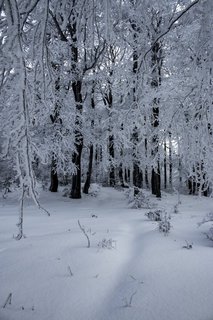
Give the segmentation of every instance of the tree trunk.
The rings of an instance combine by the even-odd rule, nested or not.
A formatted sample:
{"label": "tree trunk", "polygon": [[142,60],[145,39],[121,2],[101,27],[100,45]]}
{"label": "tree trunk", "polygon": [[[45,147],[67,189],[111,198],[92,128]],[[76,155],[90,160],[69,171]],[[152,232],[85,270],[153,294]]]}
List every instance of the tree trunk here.
{"label": "tree trunk", "polygon": [[[149,181],[148,172],[148,168],[146,164],[145,171],[145,180],[146,188],[150,189],[149,188]],[[147,154],[148,156],[147,151],[147,138],[145,138],[145,155],[147,160]]]}
{"label": "tree trunk", "polygon": [[[152,142],[153,147],[152,152],[153,158],[157,158],[157,170],[153,168],[152,171],[152,179],[151,177],[152,185],[152,193],[156,195],[156,197],[160,198],[161,196],[161,189],[160,191],[161,185],[160,165],[159,160],[159,145],[158,147],[159,139],[157,129],[159,125],[159,100],[158,98],[154,98],[153,102],[152,115],[152,124],[154,131]],[[152,78],[151,85],[152,87],[157,89],[161,84],[161,77],[162,57],[162,53],[161,44],[158,42],[156,42],[153,47],[152,50]],[[157,20],[157,26],[155,27],[159,28],[160,27],[161,19],[156,16]]]}
{"label": "tree trunk", "polygon": [[171,134],[171,132],[169,132],[169,182],[171,189],[172,187],[172,183],[173,185],[172,180],[172,173],[173,169],[172,164],[172,146],[171,137],[172,139]]}
{"label": "tree trunk", "polygon": [[164,143],[164,188],[167,189],[167,149],[166,140]]}
{"label": "tree trunk", "polygon": [[142,188],[143,186],[143,174],[139,167],[135,162],[133,165],[133,185],[138,188]]}
{"label": "tree trunk", "polygon": [[53,192],[57,192],[58,190],[58,183],[57,166],[56,160],[53,156],[51,166],[51,185],[50,183],[49,191]]}
{"label": "tree trunk", "polygon": [[[159,160],[157,160],[157,170],[153,168],[152,171],[151,181],[152,187],[152,194],[156,195],[156,197],[161,198],[161,192],[160,187],[161,189],[161,184],[160,167]],[[152,154],[154,158],[157,154],[158,156],[158,135],[155,133],[152,141],[153,147]],[[158,117],[159,115],[159,108],[157,107],[155,108],[153,108],[153,124],[152,124],[154,128],[158,127],[159,123]]]}
{"label": "tree trunk", "polygon": [[[114,137],[115,136],[111,135],[109,137],[109,150],[110,162],[114,160]],[[115,186],[115,173],[114,164],[112,164],[110,165],[109,180],[109,185],[113,187]]]}
{"label": "tree trunk", "polygon": [[156,195],[157,198],[161,198],[161,184],[160,171],[159,166],[158,164],[157,173],[153,168],[152,171],[152,178],[151,176],[152,182],[151,180],[152,184],[152,194]]}
{"label": "tree trunk", "polygon": [[[83,146],[83,136],[81,132],[82,123],[81,119],[82,109],[82,92],[81,94],[82,86],[82,82],[81,80],[77,80],[72,83],[72,87],[75,99],[76,105],[76,116],[75,123],[76,127],[75,134],[75,146],[76,150],[73,156],[73,163],[75,164],[76,168],[76,173],[73,175],[72,180],[72,185],[71,190],[70,197],[74,199],[80,199],[81,197],[81,158]],[[78,58],[78,51],[76,52],[77,48],[74,47],[73,50],[76,55]],[[78,60],[76,57],[76,63]]]}
{"label": "tree trunk", "polygon": [[[137,146],[138,144],[138,133],[139,129],[135,126],[133,130],[132,138],[133,142],[133,185],[138,188],[142,188],[143,184],[143,175],[138,158]],[[134,36],[133,34],[135,47],[133,51],[133,68],[132,68],[134,80],[133,85],[133,107],[136,107],[137,101],[137,88],[136,88],[138,81],[138,66],[139,68],[138,61],[139,58],[137,50],[138,42],[138,35],[140,32],[140,30],[134,20],[131,23],[132,28],[134,31]]]}
{"label": "tree trunk", "polygon": [[91,178],[92,173],[93,157],[93,145],[91,145],[90,148],[89,160],[89,164],[87,174],[86,179],[83,190],[83,193],[88,194],[89,188],[90,188]]}
{"label": "tree trunk", "polygon": [[75,164],[76,168],[76,173],[73,175],[72,180],[72,186],[70,196],[70,198],[75,199],[80,199],[81,197],[81,156],[82,152],[83,144],[78,144],[80,145],[76,145],[76,151],[73,156],[73,163]]}

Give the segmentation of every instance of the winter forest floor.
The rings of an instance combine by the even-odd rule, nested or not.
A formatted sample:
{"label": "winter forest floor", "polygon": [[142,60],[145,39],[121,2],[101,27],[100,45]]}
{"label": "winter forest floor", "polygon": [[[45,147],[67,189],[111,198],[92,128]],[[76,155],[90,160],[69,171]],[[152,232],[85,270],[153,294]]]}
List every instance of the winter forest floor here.
{"label": "winter forest floor", "polygon": [[[181,203],[178,208],[179,212],[174,214],[174,206],[177,202],[177,195],[163,193],[162,201],[151,197],[151,202],[155,204],[155,208],[165,209],[171,216],[171,232],[166,236],[158,231],[158,223],[148,219],[145,214],[150,209],[131,209],[124,192],[108,188],[95,187],[98,191],[96,196],[84,196],[80,201],[62,197],[62,193],[54,194],[43,192],[41,196],[41,202],[51,213],[50,217],[43,214],[28,200],[26,205],[24,231],[26,238],[16,242],[13,237],[17,232],[16,228],[18,207],[14,194],[9,194],[7,200],[1,197],[0,208],[0,320],[144,320],[213,320],[213,243],[203,235],[212,224],[207,223],[198,228],[198,224],[213,208],[213,199],[192,196],[181,196]],[[78,226],[78,218],[90,238],[91,247],[87,249],[87,239]],[[12,295],[11,303],[2,308],[10,292]],[[192,245],[192,249],[183,248],[186,244],[185,240]],[[103,248],[105,243],[109,248]]]}

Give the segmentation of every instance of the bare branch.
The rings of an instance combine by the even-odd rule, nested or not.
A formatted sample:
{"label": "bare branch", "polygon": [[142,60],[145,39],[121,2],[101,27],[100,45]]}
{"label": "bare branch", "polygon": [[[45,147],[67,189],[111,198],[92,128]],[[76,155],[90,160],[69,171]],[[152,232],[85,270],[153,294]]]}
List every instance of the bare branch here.
{"label": "bare branch", "polygon": [[78,224],[81,230],[87,239],[88,244],[87,247],[90,248],[90,240],[86,232],[84,227],[82,227],[79,220],[78,219]]}
{"label": "bare branch", "polygon": [[56,17],[50,9],[49,10],[50,15],[51,15],[56,27],[61,40],[65,42],[68,42],[68,40],[66,36],[64,34]]}
{"label": "bare branch", "polygon": [[196,0],[193,2],[182,11],[179,13],[177,17],[172,20],[166,30],[157,37],[150,48],[146,52],[144,55],[142,60],[144,60],[148,54],[154,47],[157,42],[169,32],[175,23],[176,22],[187,12],[195,5],[198,3],[199,3],[200,0]]}

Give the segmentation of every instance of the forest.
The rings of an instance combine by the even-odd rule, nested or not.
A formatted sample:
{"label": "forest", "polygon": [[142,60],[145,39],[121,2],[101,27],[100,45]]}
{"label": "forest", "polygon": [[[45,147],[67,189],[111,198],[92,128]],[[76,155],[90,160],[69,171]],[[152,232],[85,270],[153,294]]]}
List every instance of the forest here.
{"label": "forest", "polygon": [[212,158],[212,8],[212,1],[161,0],[157,1],[108,1],[82,0],[64,1],[40,0],[28,1],[7,0],[0,3],[1,14],[0,37],[1,42],[0,99],[1,117],[1,185],[16,182],[24,193],[29,193],[37,203],[36,188],[36,180],[49,185],[50,191],[56,192],[59,184],[70,185],[70,198],[81,198],[81,183],[84,183],[83,192],[87,194],[91,181],[111,186],[130,186],[150,188],[152,193],[160,198],[162,189],[187,188],[191,194],[211,194],[213,177]]}
{"label": "forest", "polygon": [[[67,214],[69,206],[73,210],[79,237],[86,236],[91,243],[91,235],[82,224],[84,207],[88,209],[92,218],[99,218],[98,206],[106,215],[111,211],[110,202],[121,210],[127,198],[140,210],[158,208],[159,212],[146,212],[146,216],[156,223],[162,216],[165,223],[158,228],[166,234],[172,229],[168,212],[171,205],[173,214],[181,211],[181,198],[186,199],[184,210],[189,213],[191,204],[196,212],[198,201],[208,212],[201,213],[201,206],[196,220],[199,225],[213,220],[213,215],[210,211],[213,186],[213,0],[0,0],[0,188],[2,219],[9,219],[12,211],[19,221],[15,230],[8,220],[2,220],[2,230],[16,239],[25,241],[24,220],[29,237],[31,228],[28,219],[38,215],[38,234],[43,231],[42,219],[55,219],[55,207],[64,214],[57,222],[65,227],[69,220]],[[69,319],[59,315],[55,318],[27,314],[26,319]],[[99,243],[99,247],[109,246],[115,250],[115,241],[111,238]],[[108,315],[102,320],[128,319],[129,315]],[[133,289],[126,301],[126,306],[130,306],[137,295]],[[197,319],[195,313],[188,316],[179,314],[176,319],[186,320]],[[193,246],[193,239],[189,237],[184,247],[190,250]],[[84,314],[75,313],[74,320],[86,319]],[[115,215],[109,227],[123,218]],[[11,302],[12,292],[5,304],[6,308]],[[124,217],[129,217],[129,211],[126,204]],[[207,235],[207,239],[213,239],[212,229]],[[24,319],[16,312],[13,319]],[[0,293],[0,300],[6,298],[6,293]],[[154,315],[145,320],[158,319]],[[90,319],[103,319],[94,315]],[[70,265],[68,274],[73,276]],[[168,319],[176,320],[175,315]],[[140,233],[133,228],[138,237]],[[160,319],[166,319],[164,313]]]}

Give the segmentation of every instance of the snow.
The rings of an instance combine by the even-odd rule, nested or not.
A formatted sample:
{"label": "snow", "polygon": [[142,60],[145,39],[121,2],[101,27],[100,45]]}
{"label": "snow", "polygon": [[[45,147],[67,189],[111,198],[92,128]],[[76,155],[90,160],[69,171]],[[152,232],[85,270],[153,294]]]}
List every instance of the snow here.
{"label": "snow", "polygon": [[[157,222],[149,221],[145,214],[149,209],[130,209],[123,191],[110,188],[95,187],[98,191],[96,196],[85,195],[80,201],[62,197],[62,193],[54,194],[43,192],[41,196],[41,203],[52,215],[49,217],[40,212],[30,201],[26,201],[24,231],[26,238],[19,241],[12,239],[17,231],[16,225],[18,217],[15,194],[9,194],[7,199],[1,199],[0,214],[0,320],[97,320],[212,320],[213,316],[213,276],[212,267],[213,263],[212,244],[203,233],[207,231],[211,222],[198,227],[198,223],[212,210],[212,199],[193,196],[181,196],[181,203],[178,207],[179,213],[174,214],[174,206],[177,202],[177,195],[164,193],[161,201],[151,198],[157,208],[163,208],[170,214],[172,228],[167,237],[159,232]],[[104,239],[113,240],[114,247],[110,249],[97,247]],[[87,239],[78,226],[78,219],[91,239],[91,247],[87,249]],[[13,301],[2,308],[10,292]],[[185,240],[193,244],[190,250],[184,248]]]}

